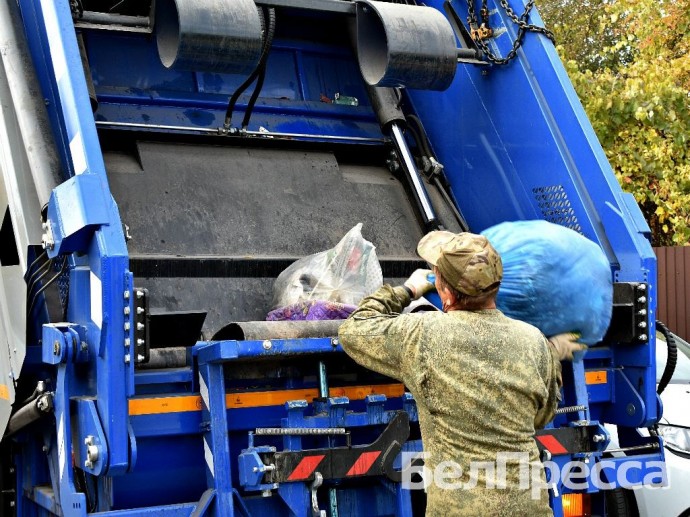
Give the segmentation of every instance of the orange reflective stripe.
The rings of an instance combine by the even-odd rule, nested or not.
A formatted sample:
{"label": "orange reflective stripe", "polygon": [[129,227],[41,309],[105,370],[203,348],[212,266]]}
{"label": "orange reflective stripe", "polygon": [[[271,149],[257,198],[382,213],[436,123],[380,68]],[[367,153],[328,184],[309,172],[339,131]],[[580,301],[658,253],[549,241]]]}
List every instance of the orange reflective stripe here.
{"label": "orange reflective stripe", "polygon": [[0,385],[0,399],[8,400],[8,402],[10,397],[9,394],[9,390],[7,385],[1,384]]}
{"label": "orange reflective stripe", "polygon": [[[300,389],[296,390],[283,390],[256,392],[247,392],[226,394],[226,405],[229,409],[282,405],[291,400],[305,400],[311,403],[318,395],[318,391],[314,389]],[[129,415],[142,415],[192,411],[201,411],[201,397],[197,395],[191,396],[180,396],[145,398],[137,398],[129,400]],[[390,397],[400,397],[404,392],[404,385],[397,384],[342,387],[330,388],[329,393],[330,397],[345,396],[352,400],[363,400],[367,395],[380,394]]]}
{"label": "orange reflective stripe", "polygon": [[135,415],[158,414],[164,413],[193,411],[197,411],[201,410],[201,397],[197,395],[195,396],[187,396],[165,397],[138,399],[131,399],[129,402],[129,415]]}

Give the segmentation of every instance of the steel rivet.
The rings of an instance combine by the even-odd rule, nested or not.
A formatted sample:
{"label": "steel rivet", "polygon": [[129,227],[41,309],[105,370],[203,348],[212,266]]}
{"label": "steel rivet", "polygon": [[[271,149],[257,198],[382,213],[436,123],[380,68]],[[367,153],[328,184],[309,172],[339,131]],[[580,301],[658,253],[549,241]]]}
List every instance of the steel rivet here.
{"label": "steel rivet", "polygon": [[131,330],[130,329],[130,324],[129,322],[125,322],[124,326],[124,330],[127,331]]}
{"label": "steel rivet", "polygon": [[130,297],[130,292],[129,290],[125,290],[124,293],[124,299],[129,299]]}
{"label": "steel rivet", "polygon": [[131,360],[130,354],[125,354],[124,358],[124,362],[127,364],[129,364]]}
{"label": "steel rivet", "polygon": [[272,344],[270,340],[264,340],[262,345],[264,349],[265,350],[269,350],[272,348]]}
{"label": "steel rivet", "polygon": [[640,296],[637,300],[640,304],[646,303],[647,300],[646,297],[642,296],[641,298]]}
{"label": "steel rivet", "polygon": [[637,284],[637,289],[641,291],[645,291],[646,289],[646,285],[644,284],[639,284],[638,286]]}
{"label": "steel rivet", "polygon": [[648,337],[646,334],[640,334],[638,337],[639,340],[642,341],[646,341]]}
{"label": "steel rivet", "polygon": [[125,338],[124,342],[124,346],[127,348],[131,346],[130,345],[131,343],[130,338]]}
{"label": "steel rivet", "polygon": [[124,309],[124,315],[126,315],[126,316],[130,314],[130,308],[129,306],[125,306]]}
{"label": "steel rivet", "polygon": [[145,329],[145,325],[142,323],[137,323],[137,330],[140,331],[144,330]]}

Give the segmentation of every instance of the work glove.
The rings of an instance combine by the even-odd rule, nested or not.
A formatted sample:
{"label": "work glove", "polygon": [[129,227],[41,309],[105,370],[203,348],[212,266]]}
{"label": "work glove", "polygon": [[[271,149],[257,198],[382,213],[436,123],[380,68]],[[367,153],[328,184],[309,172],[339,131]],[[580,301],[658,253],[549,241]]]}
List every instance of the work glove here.
{"label": "work glove", "polygon": [[404,286],[410,289],[412,299],[416,300],[425,294],[431,291],[435,288],[434,284],[429,280],[428,275],[434,274],[431,270],[425,269],[418,269],[412,273],[412,274],[407,281],[404,282]]}
{"label": "work glove", "polygon": [[580,338],[580,334],[570,332],[568,333],[564,333],[552,336],[548,338],[549,341],[556,351],[556,355],[560,361],[568,360],[573,361],[573,353],[579,351],[587,349],[587,345],[576,342]]}

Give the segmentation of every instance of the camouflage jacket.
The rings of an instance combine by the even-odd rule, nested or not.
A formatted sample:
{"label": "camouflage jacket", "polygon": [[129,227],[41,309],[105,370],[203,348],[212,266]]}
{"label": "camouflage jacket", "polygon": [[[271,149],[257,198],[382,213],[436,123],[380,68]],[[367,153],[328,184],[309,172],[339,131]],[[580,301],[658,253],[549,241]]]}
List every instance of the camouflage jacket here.
{"label": "camouflage jacket", "polygon": [[[544,475],[533,436],[536,428],[541,428],[552,419],[560,397],[561,367],[546,339],[536,327],[508,318],[496,309],[475,311],[427,312],[401,315],[402,309],[411,302],[405,288],[386,285],[360,303],[359,307],[340,328],[339,337],[344,350],[359,364],[403,382],[415,398],[418,408],[421,433],[426,454],[425,465],[434,474],[434,478],[453,482],[442,489],[436,481],[427,487],[427,515],[484,515],[529,516],[552,515],[545,489],[532,490],[534,477],[543,483]],[[522,458],[531,462],[521,480],[519,462],[506,460],[500,453],[522,453]],[[491,474],[491,467],[477,468],[477,461],[496,465],[496,476]],[[501,484],[501,462],[504,466],[505,482]],[[455,468],[441,462],[453,462],[463,470]],[[497,489],[490,489],[495,481]],[[443,471],[450,477],[442,478]]]}

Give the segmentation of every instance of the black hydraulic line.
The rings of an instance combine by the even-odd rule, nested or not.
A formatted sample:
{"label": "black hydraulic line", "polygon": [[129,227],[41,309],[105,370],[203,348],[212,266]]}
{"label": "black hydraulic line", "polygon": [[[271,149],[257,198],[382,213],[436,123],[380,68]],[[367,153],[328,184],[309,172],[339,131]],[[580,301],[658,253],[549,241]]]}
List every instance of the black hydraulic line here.
{"label": "black hydraulic line", "polygon": [[35,258],[28,267],[27,270],[26,274],[30,274],[29,273],[38,262],[46,257],[47,257],[47,251],[45,250]]}
{"label": "black hydraulic line", "polygon": [[[27,278],[25,277],[27,286],[34,282],[37,274],[45,269],[53,260],[49,259],[44,262]],[[32,266],[36,263],[37,258],[27,270],[27,276]]]}
{"label": "black hydraulic line", "polygon": [[43,279],[45,277],[50,273],[52,267],[53,261],[52,259],[45,264],[49,267],[46,268],[45,265],[41,267],[41,270],[45,270],[36,278],[34,278],[35,274],[31,277],[29,282],[27,286],[27,298],[30,298],[32,292],[35,286],[39,284]]}
{"label": "black hydraulic line", "polygon": [[250,119],[256,102],[261,91],[262,90],[266,75],[266,67],[264,66],[259,74],[256,85],[248,103],[246,108],[242,122],[242,129],[247,129],[249,124]]}
{"label": "black hydraulic line", "polygon": [[656,326],[664,336],[666,340],[668,352],[666,364],[657,388],[657,393],[661,394],[669,383],[675,370],[677,362],[677,346],[675,340],[674,334],[667,328],[663,322],[656,320]]}
{"label": "black hydraulic line", "polygon": [[64,271],[66,267],[67,263],[67,258],[66,256],[59,271],[38,290],[33,297],[31,303],[27,312],[27,314],[31,314],[32,311],[38,298]]}
{"label": "black hydraulic line", "polygon": [[275,25],[276,21],[275,14],[275,9],[267,9],[268,25],[266,45],[267,51],[264,57],[263,63],[260,63],[259,68],[260,66],[257,82],[246,109],[242,123],[242,128],[247,129],[252,112],[256,102],[263,87],[265,79],[268,59],[268,50],[270,50],[275,33]]}
{"label": "black hydraulic line", "polygon": [[435,176],[433,179],[435,185],[441,194],[443,198],[447,204],[449,206],[461,229],[465,232],[469,231],[469,227],[467,223],[462,215],[457,208],[453,200],[451,199],[447,189],[439,177]]}
{"label": "black hydraulic line", "polygon": [[[418,145],[421,145],[422,150],[426,156],[431,157],[435,159],[436,157],[431,149],[425,134],[422,123],[418,116],[414,114],[407,114],[406,119],[410,128],[414,127],[416,132],[419,136],[419,140]],[[410,122],[413,124],[409,124]]]}
{"label": "black hydraulic line", "polygon": [[232,114],[237,101],[241,95],[256,79],[265,65],[275,32],[275,9],[271,8],[262,8],[259,12],[261,13],[262,27],[265,32],[265,36],[264,45],[257,66],[247,79],[240,85],[230,98],[226,112],[224,124],[224,129],[229,129],[231,125]]}

